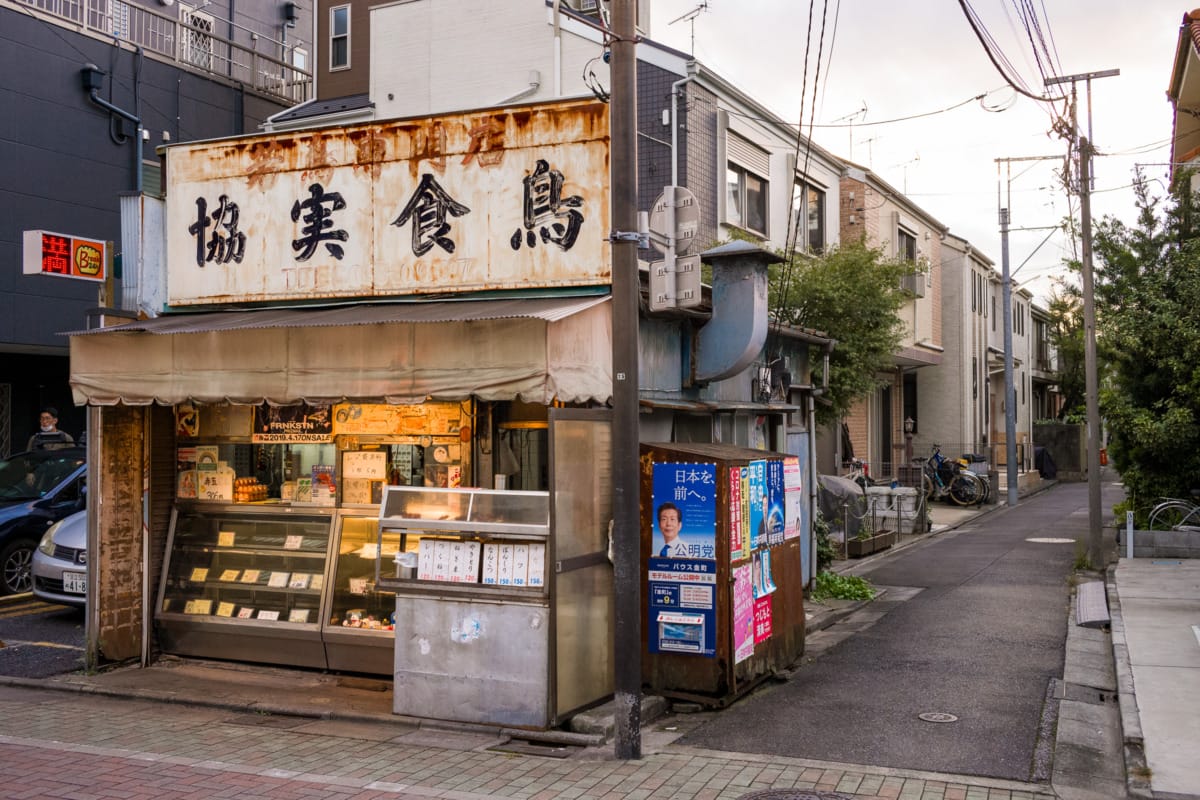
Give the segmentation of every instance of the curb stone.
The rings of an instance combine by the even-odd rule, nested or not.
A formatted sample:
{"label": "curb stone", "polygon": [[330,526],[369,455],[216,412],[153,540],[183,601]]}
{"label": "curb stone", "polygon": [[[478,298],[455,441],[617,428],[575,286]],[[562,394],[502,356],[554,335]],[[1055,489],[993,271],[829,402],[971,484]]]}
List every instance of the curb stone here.
{"label": "curb stone", "polygon": [[1149,777],[1149,770],[1145,755],[1143,734],[1137,705],[1135,688],[1118,588],[1116,584],[1115,565],[1110,565],[1106,572],[1105,582],[1110,612],[1114,667],[1116,673],[1125,763],[1126,786],[1130,795],[1139,798],[1153,798]]}

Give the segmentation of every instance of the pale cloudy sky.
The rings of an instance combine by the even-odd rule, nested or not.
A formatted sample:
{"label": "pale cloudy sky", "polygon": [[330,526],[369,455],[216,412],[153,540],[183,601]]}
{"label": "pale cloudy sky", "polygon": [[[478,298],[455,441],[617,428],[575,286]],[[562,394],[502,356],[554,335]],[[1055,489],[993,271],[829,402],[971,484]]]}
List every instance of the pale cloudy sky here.
{"label": "pale cloudy sky", "polygon": [[[810,122],[813,85],[817,85],[816,125],[847,124],[845,117],[856,114],[853,127],[815,127],[812,138],[829,151],[867,166],[1001,266],[997,158],[1056,155],[1055,161],[1012,163],[1010,265],[1016,280],[1043,301],[1070,250],[1066,237],[1056,233],[1039,249],[1049,230],[1015,230],[1055,225],[1068,214],[1068,201],[1054,173],[1061,169],[1066,143],[1049,132],[1052,116],[1049,106],[1015,94],[992,65],[956,0],[815,0],[807,91],[802,95],[809,3],[793,0],[709,0],[694,21],[695,57],[787,120]],[[1172,126],[1170,105],[1166,97],[1180,24],[1187,6],[1161,0],[1027,0],[1049,24],[1041,29],[1059,76],[1119,69],[1121,75],[1092,81],[1092,129],[1094,145],[1104,155],[1095,160],[1094,218],[1111,214],[1130,224],[1136,222],[1131,184],[1134,166],[1141,163],[1159,193],[1164,189]],[[1037,95],[1044,86],[1018,15],[1019,0],[971,0],[971,5],[1025,84]],[[651,37],[686,52],[692,51],[692,22],[669,22],[703,5],[701,0],[653,0]],[[820,81],[815,82],[822,9],[827,9]],[[1079,125],[1087,134],[1086,84],[1079,83]],[[952,107],[958,108],[911,121],[868,125]],[[985,101],[962,102],[986,93]]]}

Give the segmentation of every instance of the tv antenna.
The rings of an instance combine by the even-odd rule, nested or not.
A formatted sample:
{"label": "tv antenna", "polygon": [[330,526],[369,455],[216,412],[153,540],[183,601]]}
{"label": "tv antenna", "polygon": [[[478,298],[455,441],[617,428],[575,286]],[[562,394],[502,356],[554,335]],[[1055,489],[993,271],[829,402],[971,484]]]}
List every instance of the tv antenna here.
{"label": "tv antenna", "polygon": [[849,158],[853,161],[853,125],[856,119],[860,121],[865,119],[868,109],[865,101],[863,99],[861,108],[856,111],[833,120],[831,124],[837,124],[843,122],[848,122],[849,132]]}
{"label": "tv antenna", "polygon": [[667,23],[668,26],[683,21],[689,21],[691,30],[691,49],[689,54],[694,58],[695,52],[695,19],[702,12],[708,10],[708,0],[700,0],[699,5],[695,8],[688,12]]}

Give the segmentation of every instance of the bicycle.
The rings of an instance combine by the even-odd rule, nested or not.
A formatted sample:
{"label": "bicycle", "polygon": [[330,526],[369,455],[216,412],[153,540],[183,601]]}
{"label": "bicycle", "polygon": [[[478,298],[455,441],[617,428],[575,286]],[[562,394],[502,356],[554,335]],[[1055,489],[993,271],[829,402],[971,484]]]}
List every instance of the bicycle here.
{"label": "bicycle", "polygon": [[914,459],[922,464],[922,483],[927,500],[950,498],[953,502],[964,506],[981,504],[985,498],[987,490],[982,479],[969,470],[965,470],[961,464],[942,455],[939,444],[933,444],[932,455],[927,459]]}
{"label": "bicycle", "polygon": [[[1172,530],[1200,528],[1200,506],[1197,502],[1176,498],[1162,498],[1151,510],[1148,517],[1148,530]],[[1200,493],[1199,491],[1193,491],[1193,497]]]}

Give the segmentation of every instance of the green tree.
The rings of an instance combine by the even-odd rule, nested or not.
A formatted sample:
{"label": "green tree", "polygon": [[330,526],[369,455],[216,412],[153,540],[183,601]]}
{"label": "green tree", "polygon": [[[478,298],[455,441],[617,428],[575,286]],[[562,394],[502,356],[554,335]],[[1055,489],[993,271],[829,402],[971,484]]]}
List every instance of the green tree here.
{"label": "green tree", "polygon": [[1107,217],[1095,231],[1097,340],[1110,371],[1099,400],[1110,431],[1109,452],[1137,508],[1143,508],[1160,496],[1184,496],[1197,485],[1200,472],[1200,322],[1200,244],[1196,200],[1190,192],[1190,175],[1182,174],[1162,201],[1150,197],[1144,181],[1137,181],[1138,223],[1133,228]]}
{"label": "green tree", "polygon": [[826,424],[838,421],[847,414],[854,402],[869,395],[881,385],[879,374],[893,366],[893,357],[902,340],[904,326],[897,313],[907,299],[900,287],[901,277],[914,271],[913,263],[888,257],[880,250],[856,242],[839,246],[818,257],[796,255],[790,262],[772,266],[769,291],[772,324],[779,323],[817,331],[837,341],[830,358],[829,391],[817,408],[818,423]]}
{"label": "green tree", "polygon": [[1049,338],[1057,357],[1057,381],[1064,403],[1057,416],[1061,420],[1084,417],[1086,413],[1085,374],[1085,362],[1082,299],[1077,286],[1060,281],[1059,285],[1050,295],[1047,309],[1049,316]]}

